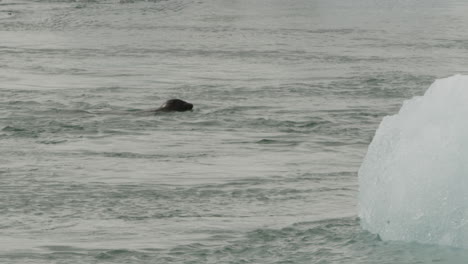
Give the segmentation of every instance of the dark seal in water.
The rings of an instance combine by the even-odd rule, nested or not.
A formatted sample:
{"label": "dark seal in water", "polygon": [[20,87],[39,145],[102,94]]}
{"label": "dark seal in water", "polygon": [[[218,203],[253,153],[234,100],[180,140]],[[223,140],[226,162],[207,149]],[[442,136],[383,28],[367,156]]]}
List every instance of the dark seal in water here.
{"label": "dark seal in water", "polygon": [[167,101],[161,106],[161,107],[154,110],[154,112],[174,112],[174,111],[178,112],[191,111],[193,108],[193,104],[189,103],[179,99],[172,99]]}

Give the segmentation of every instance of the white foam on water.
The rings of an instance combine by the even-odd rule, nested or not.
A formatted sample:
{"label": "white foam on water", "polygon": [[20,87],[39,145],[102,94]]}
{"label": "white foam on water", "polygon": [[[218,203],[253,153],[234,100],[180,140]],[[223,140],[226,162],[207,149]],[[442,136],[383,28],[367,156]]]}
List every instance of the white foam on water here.
{"label": "white foam on water", "polygon": [[468,204],[468,76],[456,75],[451,77],[437,80],[431,85],[424,95],[405,101],[398,114],[385,117],[378,128],[359,171],[359,216],[363,228],[379,235],[384,240],[416,241],[416,242],[468,248],[468,220],[467,216]]}

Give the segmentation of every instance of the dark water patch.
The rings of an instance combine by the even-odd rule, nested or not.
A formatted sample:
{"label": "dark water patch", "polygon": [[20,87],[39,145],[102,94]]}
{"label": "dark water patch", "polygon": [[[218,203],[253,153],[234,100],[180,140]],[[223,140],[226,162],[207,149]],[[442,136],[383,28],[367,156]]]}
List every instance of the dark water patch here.
{"label": "dark water patch", "polygon": [[269,144],[274,143],[277,141],[273,140],[263,139],[256,142],[259,144]]}
{"label": "dark water patch", "polygon": [[230,114],[234,113],[243,112],[254,110],[255,111],[259,110],[263,110],[270,109],[270,107],[262,105],[240,105],[238,106],[231,106],[225,107],[221,109],[217,109],[209,113],[210,114]]}
{"label": "dark water patch", "polygon": [[[327,141],[323,140],[323,141],[317,143],[323,146],[330,147],[335,147],[351,145],[349,141],[339,141],[335,140],[331,141]],[[358,142],[353,141],[352,144],[356,144]],[[359,142],[361,142],[360,140]]]}
{"label": "dark water patch", "polygon": [[279,127],[283,126],[288,127],[314,127],[320,124],[327,123],[329,123],[328,122],[324,120],[320,120],[320,118],[317,118],[317,121],[311,121],[313,122],[307,121],[303,122],[287,120],[280,120],[268,118],[269,119],[263,118],[258,118],[254,119],[249,121],[249,122],[257,125],[261,125],[269,127]]}
{"label": "dark water patch", "polygon": [[59,133],[75,131],[83,131],[86,129],[81,124],[77,124],[67,123],[56,121],[51,121],[47,122],[47,132],[52,133]]}
{"label": "dark water patch", "polygon": [[438,48],[451,49],[455,49],[464,50],[468,49],[468,41],[464,39],[438,39],[430,46]]}
{"label": "dark water patch", "polygon": [[[337,77],[332,80],[329,80],[321,78],[319,80],[315,80],[308,82],[298,82],[288,83],[284,84],[277,88],[280,90],[279,93],[285,96],[295,96],[293,95],[302,96],[325,96],[329,95],[334,91],[330,91],[328,83],[331,81],[336,81],[341,78]],[[271,88],[263,87],[265,89],[269,89],[266,91],[271,91]]]}
{"label": "dark water patch", "polygon": [[50,66],[38,65],[33,66],[25,67],[24,70],[35,72],[42,74],[48,75],[53,74],[57,74],[82,75],[92,75],[95,73],[88,69],[80,68],[61,68]]}
{"label": "dark water patch", "polygon": [[302,143],[302,141],[283,140],[271,139],[262,139],[258,141],[256,141],[257,144],[266,145],[274,145],[279,146],[277,145],[284,146],[296,146]]}
{"label": "dark water patch", "polygon": [[216,120],[197,120],[193,121],[184,121],[179,124],[184,125],[189,125],[195,127],[222,127],[223,123],[222,121]]}
{"label": "dark water patch", "polygon": [[89,127],[82,124],[76,123],[72,123],[57,121],[50,121],[48,118],[47,120],[35,119],[34,121],[30,120],[25,120],[22,122],[15,121],[14,124],[7,126],[2,129],[3,132],[7,132],[7,135],[12,138],[17,137],[35,138],[48,136],[53,135],[60,137],[60,138],[52,140],[57,141],[65,140],[62,138],[68,134],[80,135],[92,133],[91,134],[97,133],[96,128]]}
{"label": "dark water patch", "polygon": [[336,95],[359,97],[363,96],[372,98],[399,99],[404,99],[409,98],[415,95],[420,95],[434,79],[434,76],[424,75],[415,75],[403,72],[386,72],[388,73],[369,76],[359,76],[345,80],[336,81],[329,84],[330,90]]}
{"label": "dark water patch", "polygon": [[444,50],[455,50],[466,51],[467,47],[466,44],[467,44],[465,40],[455,39],[447,39],[443,40],[437,39],[431,39],[431,42],[415,40],[411,41],[398,41],[390,42],[386,39],[384,44],[381,45],[387,48],[410,48],[414,50],[424,51],[429,52],[436,50],[440,52]]}
{"label": "dark water patch", "polygon": [[341,171],[343,172],[323,173],[306,173],[298,175],[294,177],[289,178],[288,181],[307,181],[316,182],[325,180],[338,181],[336,182],[342,181],[346,182],[345,181],[356,177],[358,172],[354,171]]}
{"label": "dark water patch", "polygon": [[25,101],[15,100],[13,101],[8,101],[7,103],[8,105],[12,105],[29,106],[33,106],[42,105],[42,103],[35,101],[30,101],[32,100]]}
{"label": "dark water patch", "polygon": [[312,120],[297,121],[289,120],[284,120],[269,118],[260,118],[246,119],[239,122],[244,123],[243,126],[248,125],[249,127],[264,128],[287,129],[295,128],[297,130],[303,129],[307,130],[316,129],[322,126],[332,125],[330,121],[317,117]]}
{"label": "dark water patch", "polygon": [[270,63],[274,60],[277,64],[279,61],[292,62],[296,61],[301,62],[305,60],[312,61],[319,63],[331,63],[348,64],[356,62],[368,62],[383,61],[383,58],[375,57],[364,57],[341,55],[320,54],[316,53],[293,50],[253,50],[255,49],[247,50],[209,50],[183,49],[167,49],[169,50],[147,51],[144,53],[161,53],[179,57],[198,57],[209,58],[232,59],[244,61],[255,61],[255,63]]}
{"label": "dark water patch", "polygon": [[[246,26],[239,27],[227,26],[219,26],[215,28],[206,26],[202,27],[193,25],[187,26],[169,26],[161,25],[160,28],[165,28],[173,30],[187,30],[204,32],[217,31],[217,30],[225,32],[240,32],[248,34],[250,32],[257,35],[260,34],[268,34],[272,35],[283,34],[290,36],[298,35],[303,36],[308,34],[312,35],[333,34],[344,34],[361,33],[365,33],[365,31],[360,29],[352,28],[327,28],[317,29],[295,28],[287,28],[279,27],[275,28],[255,27],[254,25],[250,27]],[[217,18],[209,17],[202,20],[207,21],[215,20]]]}
{"label": "dark water patch", "polygon": [[123,249],[115,249],[113,250],[109,250],[98,254],[94,257],[98,260],[116,260],[120,262],[123,261],[127,262],[128,261],[137,261],[142,260],[149,259],[150,256],[143,252],[131,250]]}
{"label": "dark water patch", "polygon": [[3,132],[8,132],[2,136],[9,137],[24,137],[35,138],[39,137],[40,132],[36,131],[29,130],[25,128],[11,126],[7,126],[2,129]]}
{"label": "dark water patch", "polygon": [[98,153],[92,152],[88,152],[84,154],[87,155],[95,155],[107,157],[118,158],[134,158],[153,159],[163,158],[165,157],[164,155],[150,154],[145,154],[126,152],[102,152]]}
{"label": "dark water patch", "polygon": [[[23,30],[32,30],[51,29],[55,31],[59,31],[85,29],[99,29],[103,28],[108,29],[126,30],[131,29],[145,29],[144,24],[152,25],[150,23],[143,23],[139,26],[133,27],[134,23],[130,23],[126,20],[123,21],[118,18],[125,17],[129,12],[139,15],[135,17],[145,16],[149,18],[157,13],[159,19],[164,16],[175,15],[196,4],[194,1],[176,1],[154,0],[123,0],[119,1],[99,0],[91,0],[65,1],[33,1],[37,8],[45,14],[40,17],[35,16],[36,12],[30,10],[28,19],[21,21],[16,21],[13,23],[3,23],[1,26],[6,30],[18,31]],[[132,3],[136,5],[122,5]],[[133,18],[130,22],[135,22]],[[93,16],[98,14],[101,16]]]}
{"label": "dark water patch", "polygon": [[37,143],[48,145],[52,145],[64,143],[68,142],[68,140],[39,140],[41,141],[37,141]]}
{"label": "dark water patch", "polygon": [[[87,57],[101,57],[105,58],[115,56],[125,56],[126,53],[122,54],[117,50],[107,50],[95,48],[83,48],[79,49],[73,48],[43,48],[39,47],[27,47],[29,48],[19,47],[12,48],[10,47],[5,47],[0,50],[3,54],[7,54],[25,56],[25,55],[30,56],[34,55],[39,58],[46,57],[64,57],[80,59]],[[37,71],[43,71],[47,73],[66,73],[71,70],[71,71],[76,70],[81,71],[84,69],[73,68],[65,69],[59,68],[55,68],[51,66],[44,66],[39,65],[35,66],[30,66],[26,69]],[[86,69],[89,76],[93,73]],[[130,56],[131,54],[127,54]]]}
{"label": "dark water patch", "polygon": [[173,160],[174,158],[179,159],[190,159],[204,157],[209,156],[209,154],[201,152],[199,153],[189,153],[167,154],[138,153],[134,152],[102,152],[84,151],[77,153],[69,153],[65,155],[70,156],[94,156],[114,158],[129,159],[140,159],[159,160],[163,159],[164,160]]}
{"label": "dark water patch", "polygon": [[360,29],[352,28],[330,28],[314,29],[310,29],[290,28],[281,28],[278,30],[282,31],[291,32],[297,32],[303,34],[303,33],[318,34],[345,34],[360,33],[364,33],[364,31]]}
{"label": "dark water patch", "polygon": [[116,86],[98,86],[98,87],[86,89],[87,92],[92,93],[97,93],[95,92],[104,93],[118,93],[127,92],[129,88],[128,87]]}
{"label": "dark water patch", "polygon": [[57,253],[76,254],[82,254],[88,250],[81,248],[80,248],[64,245],[50,245],[46,246],[41,246],[40,248],[44,249],[53,253]]}
{"label": "dark water patch", "polygon": [[[47,118],[47,116],[65,116],[69,115],[74,116],[87,116],[89,117],[94,114],[86,110],[78,109],[70,109],[54,108],[50,108],[48,109],[43,111],[37,112],[35,112],[44,116]],[[73,106],[88,108],[90,108],[88,106],[89,104],[78,103],[74,103]]]}
{"label": "dark water patch", "polygon": [[20,128],[10,126],[7,126],[3,128],[2,131],[9,132],[22,132],[26,130],[22,128]]}

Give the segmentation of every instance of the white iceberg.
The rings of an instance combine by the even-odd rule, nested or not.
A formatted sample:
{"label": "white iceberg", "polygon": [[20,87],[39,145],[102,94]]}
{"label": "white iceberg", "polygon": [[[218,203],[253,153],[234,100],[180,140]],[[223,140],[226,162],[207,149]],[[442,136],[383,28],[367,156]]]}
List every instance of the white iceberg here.
{"label": "white iceberg", "polygon": [[404,102],[398,114],[385,117],[378,128],[359,171],[359,216],[363,228],[377,234],[384,240],[416,241],[422,243],[468,248],[468,76],[456,75],[451,77],[437,80],[431,85],[424,95]]}

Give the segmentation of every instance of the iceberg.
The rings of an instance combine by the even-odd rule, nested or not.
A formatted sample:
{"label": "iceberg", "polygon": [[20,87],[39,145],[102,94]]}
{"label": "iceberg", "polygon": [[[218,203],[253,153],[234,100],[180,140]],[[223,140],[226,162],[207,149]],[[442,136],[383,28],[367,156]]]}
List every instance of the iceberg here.
{"label": "iceberg", "polygon": [[457,75],[450,77],[436,80],[428,89],[423,96],[418,96],[404,102],[399,112],[395,115],[384,117],[376,132],[358,173],[359,183],[359,203],[358,208],[361,225],[364,229],[379,235],[384,240],[399,240],[464,248],[468,248],[468,76]]}

